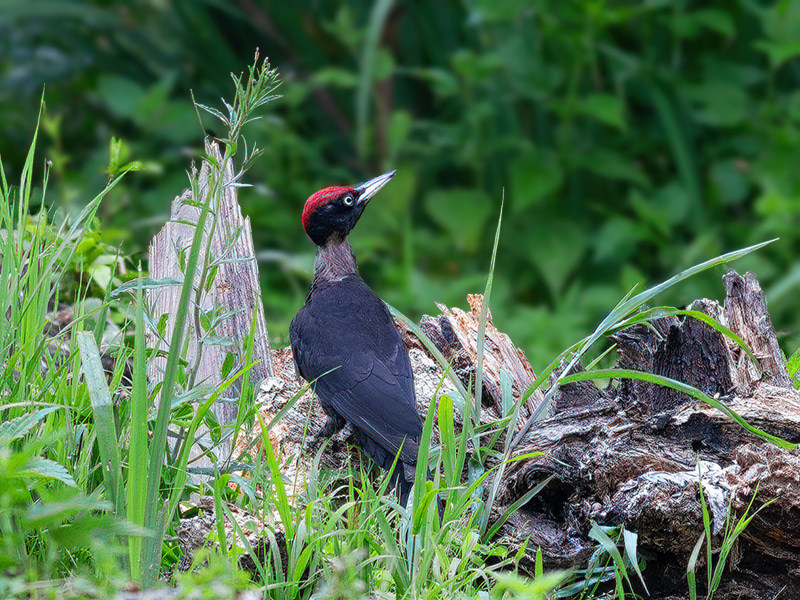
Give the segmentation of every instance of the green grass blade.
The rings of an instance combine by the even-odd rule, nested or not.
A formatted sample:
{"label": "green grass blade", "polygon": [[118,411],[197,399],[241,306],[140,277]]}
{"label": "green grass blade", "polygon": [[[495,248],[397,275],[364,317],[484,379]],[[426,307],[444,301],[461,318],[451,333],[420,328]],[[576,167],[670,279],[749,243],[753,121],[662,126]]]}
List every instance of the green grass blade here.
{"label": "green grass blade", "polygon": [[458,377],[452,369],[450,364],[444,357],[441,352],[427,335],[422,330],[419,326],[402,313],[390,305],[387,305],[391,315],[409,328],[420,341],[426,349],[434,358],[439,364],[448,376],[451,382],[464,400],[468,401],[470,395]]}
{"label": "green grass blade", "polygon": [[446,393],[439,398],[438,419],[438,423],[442,448],[441,451],[442,463],[446,484],[450,486],[458,484],[457,478],[460,478],[461,471],[456,472],[456,454],[457,450],[456,446],[453,413],[453,405],[452,400]]}
{"label": "green grass blade", "polygon": [[115,514],[121,518],[125,513],[125,500],[122,490],[122,477],[113,402],[108,386],[97,346],[91,332],[81,331],[76,334],[81,357],[82,369],[91,400],[97,437],[102,464],[102,472],[108,499],[114,506]]}
{"label": "green grass blade", "polygon": [[[145,527],[152,530],[157,530],[158,516],[156,512],[159,504],[161,477],[167,441],[167,431],[172,401],[175,393],[175,384],[184,336],[186,321],[190,306],[189,300],[193,290],[194,274],[197,270],[206,222],[210,209],[211,195],[208,191],[197,221],[185,271],[188,275],[182,285],[180,297],[172,324],[173,330],[159,397],[156,420],[150,450],[150,467],[147,488],[147,500],[145,508]],[[161,538],[154,537],[144,539],[142,580],[145,587],[150,587],[155,583],[161,552]],[[193,185],[193,191],[197,193],[197,186]]]}
{"label": "green grass blade", "polygon": [[428,460],[430,449],[430,445],[436,408],[435,402],[431,402],[425,420],[422,433],[419,444],[419,449],[415,474],[412,508],[413,520],[413,532],[415,535],[420,533],[423,524],[429,508],[423,502],[424,498],[428,473]]}
{"label": "green grass blade", "polygon": [[292,516],[293,512],[283,480],[281,469],[274,451],[272,447],[272,443],[269,437],[269,430],[260,414],[257,411],[256,416],[261,427],[262,441],[262,447],[266,454],[271,476],[270,478],[275,496],[277,509],[284,527],[285,534],[287,539],[291,539],[294,535],[294,521]]}
{"label": "green grass blade", "polygon": [[670,100],[658,84],[654,84],[650,88],[654,105],[662,123],[662,127],[669,141],[673,155],[686,191],[690,195],[692,206],[698,206],[701,199],[701,190],[695,165],[690,148],[683,134],[683,128],[676,117]]}
{"label": "green grass blade", "polygon": [[541,417],[561,383],[563,378],[579,361],[582,355],[602,337],[612,330],[652,298],[673,286],[691,277],[704,271],[738,259],[775,241],[777,238],[721,255],[689,268],[675,275],[667,280],[640,293],[617,305],[600,323],[593,333],[577,344],[577,348],[573,356],[557,381],[551,386],[539,408],[527,420],[512,442],[512,447],[517,445],[525,436],[534,422]]}
{"label": "green grass blade", "polygon": [[484,349],[485,343],[485,332],[493,281],[497,253],[501,231],[504,200],[504,195],[501,204],[500,209],[491,258],[489,271],[483,296],[483,302],[479,318],[477,338],[477,345],[476,376],[474,406],[474,420],[476,427],[480,424],[482,405]]}
{"label": "green grass blade", "polygon": [[[132,371],[132,384],[130,404],[130,442],[128,454],[127,505],[127,517],[130,522],[140,527],[144,527],[145,504],[148,499],[147,494],[148,465],[147,456],[147,437],[148,433],[147,420],[148,400],[146,371],[144,309],[143,291],[140,284],[136,291],[136,301],[134,311],[134,351]],[[142,538],[135,536],[128,536],[128,546],[132,580],[140,582],[142,574]]]}
{"label": "green grass blade", "polygon": [[695,545],[688,561],[686,574],[690,600],[697,600],[696,567],[698,558],[705,539],[705,532],[702,532]]}
{"label": "green grass blade", "polygon": [[604,369],[595,371],[575,373],[560,379],[562,385],[578,381],[612,378],[624,378],[641,380],[677,390],[704,402],[721,411],[750,432],[782,448],[791,449],[797,448],[798,444],[787,441],[763,431],[749,424],[740,416],[723,403],[716,399],[711,397],[694,387],[679,381],[658,375],[633,370],[621,369]]}
{"label": "green grass blade", "polygon": [[[724,254],[689,268],[679,273],[667,280],[631,298],[619,307],[619,311],[629,313],[647,302],[652,298],[679,283],[704,271],[739,259],[777,240],[775,238],[751,246]],[[612,313],[602,322],[601,326],[609,321],[617,320],[618,315]]]}
{"label": "green grass blade", "polygon": [[763,368],[755,355],[743,339],[730,329],[712,317],[700,311],[693,310],[679,309],[671,307],[655,307],[635,315],[618,326],[614,328],[614,331],[619,331],[638,323],[671,316],[688,316],[697,319],[730,339],[740,347],[748,356],[759,372],[763,372]]}
{"label": "green grass blade", "polygon": [[363,158],[366,152],[367,132],[367,127],[369,116],[370,93],[373,88],[374,71],[378,48],[385,23],[393,4],[393,0],[377,0],[372,7],[359,65],[359,78],[356,99],[356,137],[359,156]]}
{"label": "green grass blade", "polygon": [[800,346],[790,357],[787,361],[786,365],[789,375],[792,379],[795,387],[800,389],[800,380],[798,377],[798,372],[800,369]]}
{"label": "green grass blade", "polygon": [[213,498],[215,510],[215,517],[216,531],[220,553],[227,558],[228,554],[228,542],[226,536],[223,514],[222,509],[224,492],[222,488],[224,487],[222,483],[219,471],[216,471],[213,480]]}
{"label": "green grass blade", "polygon": [[546,485],[556,476],[552,475],[547,478],[529,490],[519,498],[510,506],[502,514],[493,525],[484,538],[488,540],[493,538],[503,525],[520,507],[524,505],[545,488]]}
{"label": "green grass blade", "polygon": [[[746,509],[734,527],[732,531],[726,533],[713,574],[710,585],[711,596],[718,589],[724,572],[728,557],[734,546],[737,539],[744,531],[758,513],[776,500],[778,498],[774,498],[765,503],[760,507],[751,515],[749,513],[758,492],[758,488],[756,488]],[[729,503],[729,517],[731,507]]]}
{"label": "green grass blade", "polygon": [[712,541],[713,533],[711,525],[711,518],[705,496],[702,480],[702,474],[698,458],[698,479],[701,510],[704,533],[706,541],[706,558],[707,586],[709,594],[713,593],[711,586],[713,561],[713,556]]}
{"label": "green grass blade", "polygon": [[637,558],[637,552],[638,534],[623,528],[622,532],[625,551],[629,559],[631,565],[638,576],[647,595],[649,595]]}
{"label": "green grass blade", "polygon": [[[595,523],[589,531],[589,537],[599,542],[603,549],[612,559],[616,567],[617,573],[621,574],[631,587],[632,587],[627,571],[626,566],[621,554],[614,541]],[[621,585],[620,577],[617,577],[617,583],[618,589]],[[624,596],[624,593],[619,596]]]}
{"label": "green grass blade", "polygon": [[237,536],[245,548],[248,554],[253,561],[264,583],[268,582],[270,579],[265,567],[262,563],[261,557],[254,550],[248,540],[246,535],[230,510],[226,503],[222,502],[220,506],[222,510],[234,529]]}

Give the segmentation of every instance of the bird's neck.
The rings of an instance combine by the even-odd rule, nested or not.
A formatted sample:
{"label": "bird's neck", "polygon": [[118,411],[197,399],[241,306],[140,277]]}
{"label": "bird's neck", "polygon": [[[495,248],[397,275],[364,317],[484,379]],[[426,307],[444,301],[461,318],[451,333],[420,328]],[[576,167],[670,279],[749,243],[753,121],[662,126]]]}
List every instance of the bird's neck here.
{"label": "bird's neck", "polygon": [[344,237],[340,239],[335,238],[328,241],[324,247],[318,247],[314,265],[314,284],[321,282],[337,281],[351,275],[358,275],[356,260],[348,238]]}

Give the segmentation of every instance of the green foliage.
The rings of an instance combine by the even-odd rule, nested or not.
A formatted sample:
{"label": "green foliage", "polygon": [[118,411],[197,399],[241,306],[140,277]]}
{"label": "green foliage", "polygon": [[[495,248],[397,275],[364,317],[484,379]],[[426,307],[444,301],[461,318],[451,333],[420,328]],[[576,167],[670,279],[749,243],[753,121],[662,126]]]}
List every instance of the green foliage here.
{"label": "green foliage", "polygon": [[[5,420],[0,430],[0,452],[10,495],[1,501],[9,514],[2,530],[4,557],[0,558],[0,579],[11,582],[80,574],[85,569],[102,585],[123,573],[150,586],[160,573],[165,534],[187,489],[187,462],[199,426],[207,426],[215,443],[221,442],[220,428],[208,408],[252,366],[252,362],[229,368],[226,379],[214,388],[195,384],[203,344],[213,343],[220,311],[204,312],[200,296],[216,271],[208,259],[198,268],[200,256],[208,257],[210,241],[202,241],[203,221],[207,216],[210,231],[216,226],[215,211],[222,192],[222,173],[235,155],[241,129],[256,108],[269,99],[275,76],[267,64],[256,61],[246,81],[236,80],[236,97],[229,109],[229,132],[223,164],[216,164],[201,195],[194,176],[191,181],[201,214],[193,244],[186,249],[185,272],[199,273],[196,287],[191,276],[182,278],[183,300],[172,321],[176,331],[167,352],[164,384],[152,391],[146,380],[147,359],[143,336],[146,325],[156,337],[163,336],[165,323],[157,323],[142,305],[142,289],[165,284],[141,277],[122,286],[112,270],[102,283],[95,282],[94,261],[79,260],[103,245],[92,227],[101,200],[133,166],[111,165],[117,176],[75,217],[58,219],[59,226],[51,224],[44,205],[32,216],[33,169],[36,134],[18,187],[9,186],[1,169],[0,268],[6,285],[0,288],[0,348],[6,358],[0,378],[0,408]],[[122,315],[126,309],[120,299],[125,291],[135,291],[137,303],[131,306],[133,347],[117,344],[112,373],[105,369],[99,352],[115,349],[107,342],[108,314]],[[58,303],[65,278],[77,281],[71,298],[77,314],[57,338],[47,315]],[[192,363],[187,363],[182,322],[206,323]],[[239,412],[246,419],[253,396],[252,386],[245,377]],[[172,460],[164,467],[169,422],[177,425]],[[132,386],[122,385],[123,371],[132,354]],[[258,153],[254,147],[239,154],[245,166]],[[147,409],[157,398],[158,411],[153,415]],[[112,294],[107,287],[113,282],[118,285]],[[103,295],[102,299],[86,297],[91,293]],[[127,557],[120,551],[127,540]],[[49,170],[45,170],[43,197]],[[252,347],[243,350],[252,358]]]}
{"label": "green foliage", "polygon": [[254,588],[247,573],[240,568],[235,559],[214,552],[207,548],[201,548],[195,553],[192,566],[188,571],[178,574],[176,579],[181,591],[178,597],[182,600],[215,600],[223,598],[234,598],[236,592]]}
{"label": "green foliage", "polygon": [[628,530],[621,526],[609,527],[593,523],[588,536],[598,543],[588,561],[587,568],[578,570],[570,574],[566,584],[557,591],[556,598],[570,598],[575,597],[580,599],[597,597],[598,591],[603,589],[603,584],[613,587],[613,593],[610,597],[623,599],[637,597],[637,593],[631,580],[631,573],[635,574],[641,584],[640,588],[648,595],[647,589],[641,571],[644,566],[644,561],[638,553],[637,545],[638,537],[636,533]]}
{"label": "green foliage", "polygon": [[[257,237],[270,332],[282,338],[305,292],[313,252],[298,223],[302,202],[316,189],[335,182],[354,182],[395,167],[397,176],[366,215],[353,237],[364,275],[389,303],[415,318],[433,310],[433,300],[461,305],[465,294],[481,288],[491,245],[492,221],[505,188],[508,220],[500,244],[493,310],[495,322],[525,348],[537,369],[584,332],[632,285],[662,278],[677,267],[777,236],[782,240],[744,266],[757,271],[771,301],[771,311],[789,354],[797,347],[800,318],[793,305],[800,276],[796,254],[800,142],[799,47],[792,34],[800,24],[800,1],[708,3],[545,2],[467,0],[461,3],[317,2],[310,13],[302,7],[178,0],[113,3],[85,0],[78,2],[4,2],[0,25],[0,83],[5,117],[0,125],[0,150],[14,170],[21,168],[25,139],[20,125],[32,121],[42,86],[47,85],[48,109],[43,119],[47,157],[53,161],[53,195],[75,215],[89,190],[104,185],[110,136],[114,165],[136,162],[137,173],[116,189],[100,211],[107,240],[139,251],[166,216],[170,199],[183,189],[186,159],[202,136],[187,88],[200,103],[213,105],[224,92],[227,72],[238,72],[257,46],[290,80],[270,117],[251,123],[247,139],[266,150],[249,171],[243,201]],[[719,297],[718,271],[692,281],[679,298]]]}
{"label": "green foliage", "polygon": [[[101,585],[107,584],[121,554],[120,536],[130,533],[137,535],[111,513],[113,493],[102,494],[105,473],[95,467],[99,461],[95,443],[99,434],[91,425],[91,407],[86,389],[75,376],[79,367],[77,343],[64,332],[52,342],[53,328],[45,316],[57,305],[66,281],[73,279],[70,296],[76,307],[72,328],[88,328],[93,345],[98,339],[107,350],[112,347],[106,335],[108,307],[98,307],[85,298],[89,289],[102,289],[88,276],[93,263],[76,259],[89,247],[99,246],[94,217],[102,198],[119,182],[117,177],[73,219],[52,217],[43,206],[32,215],[35,134],[17,186],[10,184],[0,163],[0,277],[4,283],[0,288],[0,353],[5,357],[0,374],[0,491],[0,511],[3,521],[0,531],[0,584],[3,597],[25,596],[39,578],[83,575]],[[120,385],[122,361],[109,377],[113,391]],[[44,197],[49,172],[46,168],[40,195]],[[112,271],[105,283],[115,279]]]}
{"label": "green foliage", "polygon": [[707,576],[705,600],[711,600],[721,584],[729,556],[733,550],[737,539],[759,512],[774,502],[774,498],[761,505],[751,515],[751,510],[758,492],[758,486],[754,492],[749,503],[738,520],[734,522],[731,503],[734,495],[729,496],[727,512],[720,546],[716,552],[718,556],[715,562],[713,558],[714,552],[712,545],[714,534],[711,523],[712,518],[706,499],[699,462],[698,461],[699,493],[702,513],[703,531],[699,537],[691,555],[687,567],[687,580],[690,598],[694,600],[698,597],[696,575],[698,557],[704,545],[706,550],[706,572]]}

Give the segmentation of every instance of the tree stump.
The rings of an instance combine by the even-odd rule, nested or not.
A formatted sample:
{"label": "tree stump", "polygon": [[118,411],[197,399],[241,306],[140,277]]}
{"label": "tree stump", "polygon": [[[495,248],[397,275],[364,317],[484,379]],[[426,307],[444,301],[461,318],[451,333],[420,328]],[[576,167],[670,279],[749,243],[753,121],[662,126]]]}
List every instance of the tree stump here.
{"label": "tree stump", "polygon": [[[203,202],[212,202],[211,211],[206,223],[197,273],[193,274],[195,293],[199,287],[199,275],[205,268],[210,272],[209,283],[199,294],[200,313],[212,314],[216,309],[221,318],[212,335],[204,330],[201,319],[187,318],[184,336],[187,349],[186,358],[190,365],[197,363],[196,385],[216,386],[223,381],[223,366],[230,352],[233,357],[233,370],[245,364],[245,342],[253,327],[253,359],[258,361],[250,370],[250,378],[257,388],[260,381],[272,375],[271,356],[249,217],[243,219],[237,198],[237,180],[231,161],[224,162],[218,145],[207,139],[204,148],[213,161],[203,160],[200,171],[193,170],[198,199],[189,188],[172,202],[170,219],[152,241],[149,250],[149,266],[151,279],[183,281],[185,257],[189,251]],[[149,328],[147,332],[147,347],[168,352],[181,291],[180,284],[146,289],[146,300],[151,320],[157,324],[164,318],[165,331],[161,336]],[[212,409],[219,423],[224,425],[235,421],[237,403],[240,389],[234,384]],[[166,357],[156,356],[148,362],[148,380],[152,387],[162,381]],[[203,440],[201,431],[200,447],[193,451],[193,457],[211,445],[210,440]],[[216,185],[221,190],[218,204],[210,192]],[[210,466],[211,462],[204,458],[192,464],[196,467]],[[229,444],[216,449],[220,455],[229,455]],[[223,172],[218,165],[225,165]]]}

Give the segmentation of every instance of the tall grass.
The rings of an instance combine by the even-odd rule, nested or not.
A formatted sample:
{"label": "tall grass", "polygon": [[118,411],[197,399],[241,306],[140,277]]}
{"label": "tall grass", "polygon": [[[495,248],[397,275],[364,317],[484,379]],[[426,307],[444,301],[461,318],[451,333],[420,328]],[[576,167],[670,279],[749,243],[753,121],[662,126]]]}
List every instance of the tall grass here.
{"label": "tall grass", "polygon": [[[45,578],[85,570],[107,582],[121,572],[146,586],[153,585],[161,569],[164,539],[186,490],[189,452],[200,424],[210,417],[209,408],[231,385],[245,375],[253,360],[227,373],[224,382],[212,389],[194,385],[193,367],[184,361],[186,321],[200,319],[198,298],[215,274],[203,232],[214,226],[215,212],[222,190],[222,174],[235,156],[245,166],[258,156],[257,148],[237,150],[243,125],[254,118],[253,112],[273,97],[277,74],[257,58],[246,78],[235,77],[235,100],[226,106],[226,151],[221,165],[213,161],[209,187],[200,191],[194,178],[189,182],[200,211],[193,242],[186,250],[185,273],[195,275],[183,278],[180,309],[170,317],[174,333],[167,355],[163,385],[149,390],[145,369],[154,355],[144,347],[145,326],[159,332],[142,299],[145,288],[165,284],[138,277],[84,310],[88,284],[80,285],[73,301],[77,312],[68,329],[52,340],[47,314],[59,303],[61,278],[78,250],[93,233],[93,219],[102,200],[133,165],[125,166],[75,219],[52,220],[45,205],[49,167],[44,166],[42,187],[34,187],[36,132],[18,186],[10,185],[0,163],[0,250],[2,277],[0,296],[0,351],[5,358],[0,376],[0,410],[4,423],[0,431],[0,479],[16,492],[0,496],[0,508],[8,518],[3,522],[0,565],[18,565],[3,572],[2,580]],[[98,344],[109,312],[132,315],[133,348],[121,347],[116,355],[112,374],[104,369]],[[175,458],[165,465],[169,421],[176,420],[184,434],[175,446]],[[132,374],[130,390],[122,390],[122,374],[130,359]],[[127,290],[135,294],[129,313],[120,301]],[[71,537],[54,534],[70,530],[83,532]],[[102,548],[91,537],[102,531]],[[249,388],[243,396],[251,401],[254,395]]]}
{"label": "tall grass", "polygon": [[[34,185],[35,153],[38,135],[38,123],[17,185],[10,184],[0,159],[0,331],[0,354],[3,358],[0,383],[0,505],[3,521],[0,531],[0,562],[4,567],[1,587],[13,587],[10,582],[35,579],[40,574],[50,575],[54,572],[90,570],[117,554],[115,539],[125,528],[110,516],[120,508],[118,469],[119,452],[97,458],[95,446],[99,436],[106,434],[91,425],[91,404],[74,368],[80,363],[76,338],[63,332],[53,340],[48,330],[48,314],[58,306],[65,274],[81,242],[90,235],[95,214],[102,200],[126,173],[118,174],[71,222],[45,208],[50,165],[43,163],[41,187]],[[79,284],[73,300],[77,310],[70,329],[87,328],[91,318],[105,321],[102,310],[82,310],[87,287]],[[106,426],[111,415],[108,395],[97,406]],[[119,385],[122,361],[110,376],[114,386]],[[89,563],[85,558],[86,548],[96,551]]]}
{"label": "tall grass", "polygon": [[[209,165],[209,183],[202,190],[195,175],[190,180],[193,203],[198,209],[191,246],[180,251],[185,253],[180,297],[175,314],[169,316],[172,335],[169,343],[162,381],[156,397],[157,410],[149,450],[149,461],[134,464],[133,481],[141,486],[146,473],[146,488],[130,491],[129,495],[140,494],[144,499],[132,514],[151,534],[145,537],[139,554],[138,542],[129,546],[131,563],[142,564],[132,569],[146,586],[153,586],[158,575],[164,536],[173,519],[187,481],[187,465],[197,431],[215,402],[236,381],[245,375],[252,364],[248,364],[234,372],[226,374],[223,381],[201,395],[195,411],[185,422],[179,442],[174,447],[175,463],[173,467],[172,485],[165,498],[161,490],[168,429],[175,402],[182,395],[192,395],[196,390],[196,380],[205,341],[215,334],[216,315],[204,314],[202,300],[217,272],[211,252],[212,236],[217,226],[216,215],[226,185],[240,185],[239,179],[246,168],[260,153],[256,147],[248,151],[246,144],[240,156],[242,166],[236,181],[224,183],[224,175],[237,153],[244,125],[255,118],[253,112],[275,97],[273,92],[277,84],[277,74],[266,61],[259,63],[257,54],[246,78],[234,76],[235,96],[232,104],[225,103],[226,113],[202,105],[198,106],[221,120],[227,128],[227,136],[221,140],[225,148],[221,164],[209,156],[204,157]],[[143,399],[146,395],[146,369],[140,335],[137,340],[132,397],[136,399],[136,410],[141,419]],[[185,365],[187,325],[190,321],[195,324],[196,347],[194,364]],[[140,301],[142,288],[164,283],[139,280],[118,291],[135,289]],[[147,430],[147,420],[131,424],[141,430],[133,437],[141,450]],[[136,310],[138,324],[144,322],[141,302]],[[205,319],[211,323],[204,331],[196,325]],[[247,354],[252,357],[252,338]],[[179,376],[181,368],[187,370]]]}

